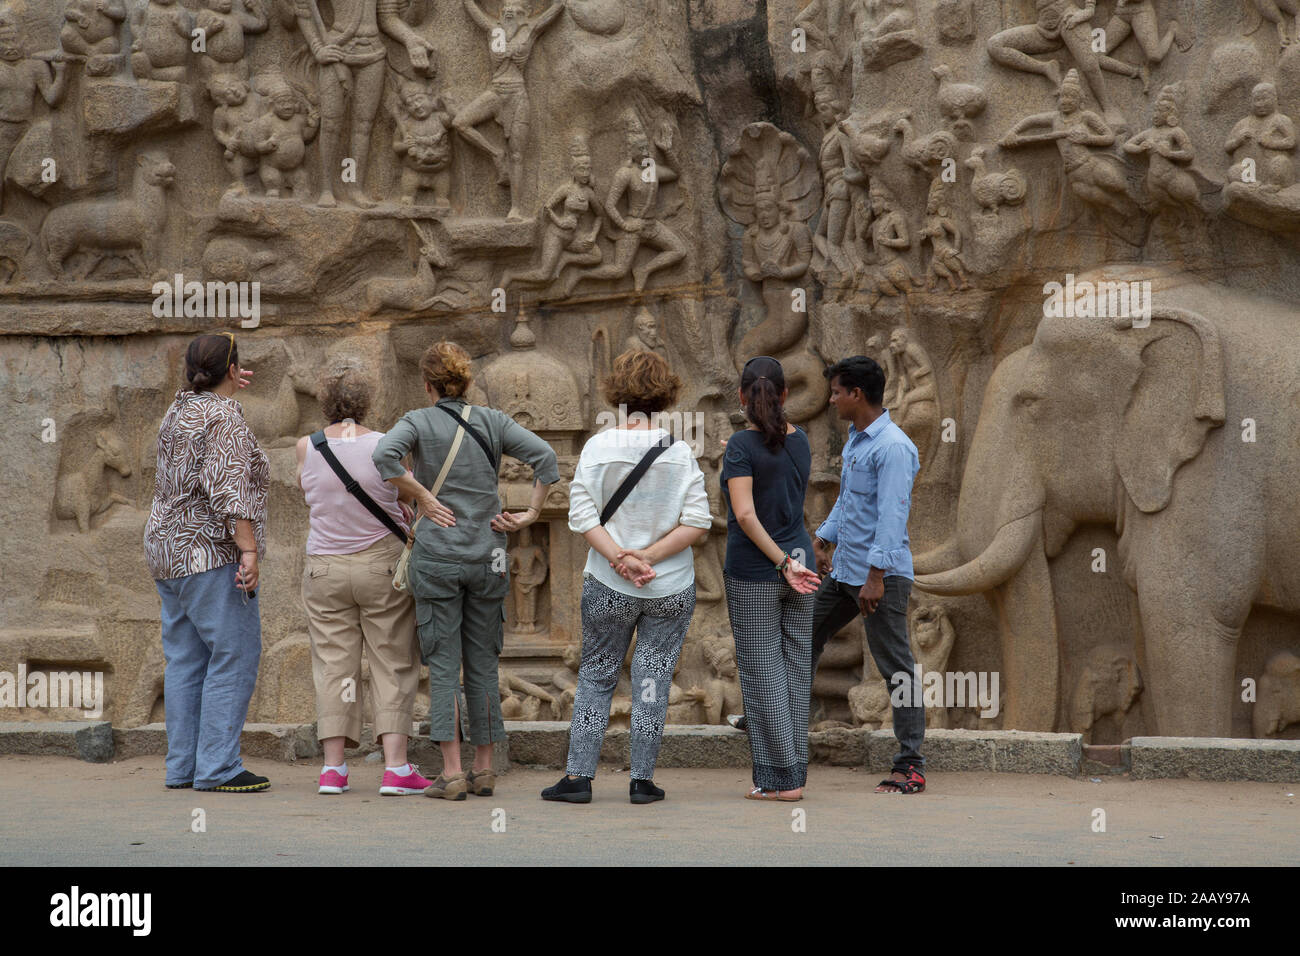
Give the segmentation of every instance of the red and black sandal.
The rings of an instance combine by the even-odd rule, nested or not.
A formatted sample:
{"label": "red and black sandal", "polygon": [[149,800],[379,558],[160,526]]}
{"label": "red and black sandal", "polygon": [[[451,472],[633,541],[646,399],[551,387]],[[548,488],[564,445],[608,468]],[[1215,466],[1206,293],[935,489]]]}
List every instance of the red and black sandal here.
{"label": "red and black sandal", "polygon": [[898,793],[907,795],[924,792],[926,783],[924,775],[913,765],[909,765],[904,781],[891,778],[881,780],[874,791],[878,793]]}

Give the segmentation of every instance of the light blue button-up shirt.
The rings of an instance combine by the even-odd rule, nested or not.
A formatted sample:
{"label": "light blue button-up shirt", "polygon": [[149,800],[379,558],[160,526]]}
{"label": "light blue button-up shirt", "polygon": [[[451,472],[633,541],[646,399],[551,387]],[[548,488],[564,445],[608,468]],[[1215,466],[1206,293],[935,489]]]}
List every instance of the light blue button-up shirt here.
{"label": "light blue button-up shirt", "polygon": [[852,426],[842,452],[841,489],[830,515],[815,532],[818,538],[837,545],[832,560],[831,576],[841,583],[852,586],[864,585],[871,567],[881,568],[885,574],[913,578],[913,565],[907,528],[913,482],[920,466],[916,447],[901,429],[892,422],[887,409],[862,433]]}

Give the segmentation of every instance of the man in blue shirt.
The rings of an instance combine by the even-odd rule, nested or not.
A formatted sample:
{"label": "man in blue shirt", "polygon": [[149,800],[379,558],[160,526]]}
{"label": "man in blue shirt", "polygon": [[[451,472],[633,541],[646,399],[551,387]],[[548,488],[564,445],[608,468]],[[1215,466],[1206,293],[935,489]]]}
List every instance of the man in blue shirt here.
{"label": "man in blue shirt", "polygon": [[818,573],[823,575],[814,608],[812,674],[827,641],[860,613],[864,618],[869,650],[890,691],[894,732],[900,746],[890,779],[882,781],[875,792],[917,793],[924,789],[924,759],[920,752],[925,730],[924,710],[907,629],[907,615],[913,572],[907,527],[913,482],[919,467],[916,447],[883,408],[885,373],[869,356],[851,356],[824,370],[831,387],[830,401],[841,420],[852,423],[843,450],[840,492],[830,515],[817,530],[813,541]]}

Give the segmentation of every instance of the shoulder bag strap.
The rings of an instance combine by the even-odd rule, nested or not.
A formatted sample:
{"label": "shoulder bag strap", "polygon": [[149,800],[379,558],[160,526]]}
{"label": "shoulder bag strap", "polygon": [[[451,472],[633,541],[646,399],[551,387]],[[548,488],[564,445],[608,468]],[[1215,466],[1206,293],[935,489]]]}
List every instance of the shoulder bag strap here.
{"label": "shoulder bag strap", "polygon": [[[458,454],[466,429],[465,427],[460,427],[457,431],[447,455],[433,485],[429,490],[436,497],[444,483]],[[411,528],[411,536],[408,542],[408,550],[414,541],[416,528],[425,515],[418,513],[417,507],[417,514]],[[467,406],[467,416],[471,407]],[[467,426],[466,422],[461,422]]]}
{"label": "shoulder bag strap", "polygon": [[[495,473],[498,469],[498,462],[492,451],[488,442],[479,432],[470,425],[467,419],[445,405],[437,404],[436,408],[450,416],[460,424],[481,447],[492,466]],[[469,409],[473,406],[466,405],[466,414],[468,415]]]}
{"label": "shoulder bag strap", "polygon": [[319,430],[311,435],[311,443],[342,482],[346,490],[373,516],[378,520],[393,534],[405,541],[407,536],[389,514],[371,498],[368,494],[350,474],[329,447],[327,438],[323,430]]}
{"label": "shoulder bag strap", "polygon": [[600,517],[600,523],[603,527],[612,517],[651,466],[656,459],[674,443],[671,435],[667,435],[649,448],[633,469],[624,479],[602,510]]}

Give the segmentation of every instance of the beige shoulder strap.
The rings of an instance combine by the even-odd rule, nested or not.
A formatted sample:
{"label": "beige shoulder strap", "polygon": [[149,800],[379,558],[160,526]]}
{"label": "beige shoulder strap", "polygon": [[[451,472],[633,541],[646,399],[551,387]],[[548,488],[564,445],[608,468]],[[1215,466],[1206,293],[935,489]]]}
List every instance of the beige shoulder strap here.
{"label": "beige shoulder strap", "polygon": [[[459,425],[448,454],[441,469],[429,491],[436,497],[444,483],[457,455],[465,434],[465,428]],[[407,544],[408,550],[414,540],[414,531],[424,516],[420,513],[411,527],[411,537]],[[468,422],[470,418],[473,406],[467,404],[463,418]]]}
{"label": "beige shoulder strap", "polygon": [[[455,460],[465,435],[465,428],[459,424],[448,455],[430,491],[436,497],[442,486]],[[471,416],[473,406],[466,404],[464,418],[467,423]]]}

